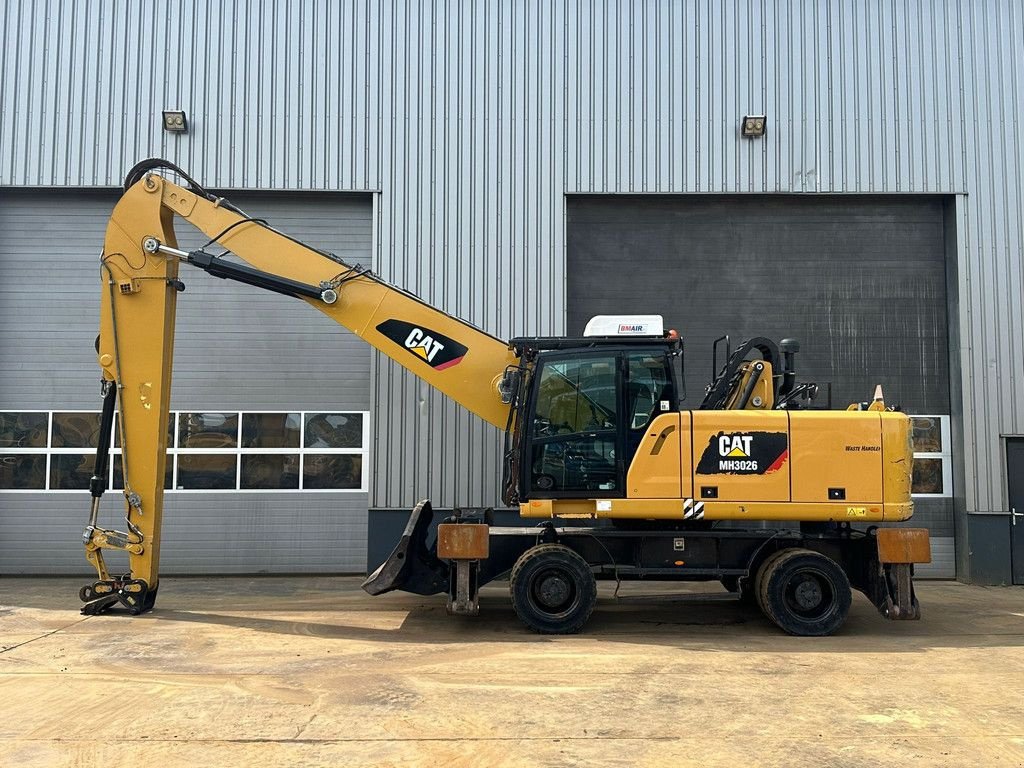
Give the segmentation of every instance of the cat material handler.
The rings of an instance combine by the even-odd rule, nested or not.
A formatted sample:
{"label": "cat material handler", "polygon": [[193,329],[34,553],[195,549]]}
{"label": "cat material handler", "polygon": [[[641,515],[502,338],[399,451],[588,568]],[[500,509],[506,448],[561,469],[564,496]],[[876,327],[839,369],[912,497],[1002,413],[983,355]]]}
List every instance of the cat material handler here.
{"label": "cat material handler", "polygon": [[[102,299],[97,351],[102,374],[102,435],[90,488],[93,504],[83,543],[98,580],[80,590],[84,613],[101,613],[120,603],[136,614],[153,608],[157,594],[176,300],[189,267],[292,297],[319,310],[505,434],[503,502],[520,510],[523,526],[493,527],[489,510],[462,510],[435,526],[429,500],[417,505],[392,555],[363,584],[372,595],[398,589],[420,594],[446,594],[451,613],[476,614],[481,585],[507,576],[514,608],[525,624],[538,632],[563,633],[581,630],[596,604],[596,579],[713,580],[758,603],[768,618],[792,635],[822,635],[837,631],[850,609],[851,587],[862,590],[887,619],[918,619],[912,564],[931,560],[926,530],[878,526],[912,517],[910,420],[877,400],[842,412],[809,407],[816,387],[795,378],[796,342],[754,338],[727,352],[698,408],[684,409],[681,389],[682,341],[655,316],[596,317],[581,337],[498,339],[360,268],[298,241],[240,210],[165,161],[149,160],[133,168],[108,224],[100,268]],[[100,498],[105,490],[115,409],[123,456],[125,531],[100,525]],[[202,249],[179,250],[172,225],[179,216],[210,238]],[[110,574],[103,550],[126,551],[130,572]]]}

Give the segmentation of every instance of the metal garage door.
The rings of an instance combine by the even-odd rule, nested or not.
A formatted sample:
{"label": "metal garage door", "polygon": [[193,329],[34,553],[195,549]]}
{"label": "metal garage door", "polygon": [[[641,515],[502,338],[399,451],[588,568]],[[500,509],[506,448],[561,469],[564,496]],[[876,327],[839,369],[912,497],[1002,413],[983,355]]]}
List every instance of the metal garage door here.
{"label": "metal garage door", "polygon": [[[261,411],[302,414],[288,423],[335,413],[348,414],[350,428],[369,407],[369,351],[365,344],[301,302],[222,280],[182,267],[187,290],[179,298],[172,408],[179,412],[228,414]],[[93,349],[99,302],[98,258],[107,218],[117,195],[111,192],[24,191],[0,191],[0,320],[4,341],[0,354],[0,410],[5,412],[98,410],[98,370]],[[167,492],[162,562],[164,573],[265,572],[362,572],[365,567],[367,494],[361,488],[338,490],[227,491],[213,482],[212,488]],[[0,539],[0,573],[61,573],[86,572],[79,538],[88,508],[87,493],[69,490],[0,492],[0,513],[7,531]],[[229,197],[251,215],[268,219],[273,226],[352,261],[371,264],[372,203],[368,196],[234,193]],[[344,484],[368,486],[368,426],[348,443],[355,456],[344,461],[355,470]],[[105,523],[117,524],[121,510],[120,493],[108,493],[104,503]],[[182,247],[199,246],[205,239],[185,224],[176,224]],[[51,446],[47,471],[51,486],[62,483]],[[235,443],[239,464],[250,461]],[[238,416],[238,423],[261,416]]]}
{"label": "metal garage door", "polygon": [[[869,399],[876,383],[882,383],[888,399],[913,414],[949,414],[943,199],[914,197],[676,196],[580,196],[568,199],[567,332],[580,334],[589,316],[602,313],[647,312],[664,314],[668,326],[677,328],[686,342],[686,403],[696,408],[711,377],[711,343],[716,337],[729,333],[734,343],[755,335],[796,338],[803,344],[797,362],[800,379],[832,384],[834,406]],[[923,498],[918,500],[914,524],[928,526],[935,537],[936,563],[924,573],[953,576],[952,505],[950,498]]]}

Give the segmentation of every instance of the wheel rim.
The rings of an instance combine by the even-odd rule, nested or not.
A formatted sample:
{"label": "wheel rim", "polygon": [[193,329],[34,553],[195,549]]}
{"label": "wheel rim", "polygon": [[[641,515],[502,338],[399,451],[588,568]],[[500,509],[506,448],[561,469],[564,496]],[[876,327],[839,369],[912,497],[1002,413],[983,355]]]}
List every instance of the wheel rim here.
{"label": "wheel rim", "polygon": [[553,617],[566,615],[574,608],[579,599],[579,593],[575,581],[570,573],[560,568],[548,567],[539,571],[531,581],[530,595],[531,601],[540,612]]}
{"label": "wheel rim", "polygon": [[785,602],[788,609],[794,616],[807,621],[814,621],[822,619],[835,609],[836,593],[834,584],[827,574],[817,569],[806,568],[793,573],[787,582],[785,590]]}

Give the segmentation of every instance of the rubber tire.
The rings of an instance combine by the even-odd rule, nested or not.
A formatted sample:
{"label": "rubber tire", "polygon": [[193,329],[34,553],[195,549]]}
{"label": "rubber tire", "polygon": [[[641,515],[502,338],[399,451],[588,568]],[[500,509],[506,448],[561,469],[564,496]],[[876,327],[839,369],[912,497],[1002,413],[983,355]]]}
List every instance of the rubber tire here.
{"label": "rubber tire", "polygon": [[[518,617],[529,629],[542,634],[572,634],[578,632],[587,622],[596,604],[597,598],[597,585],[589,564],[579,555],[567,547],[557,544],[543,544],[531,548],[521,555],[511,570],[510,579],[510,590],[512,605]],[[567,577],[575,592],[572,602],[565,610],[554,613],[547,611],[537,601],[533,593],[534,579],[549,569],[554,569]]]}
{"label": "rubber tire", "polygon": [[[853,599],[847,575],[837,563],[825,555],[806,549],[792,548],[780,551],[767,560],[759,573],[758,602],[764,614],[781,629],[791,635],[806,637],[817,637],[830,635],[836,632],[846,620]],[[794,610],[787,599],[786,587],[793,576],[805,569],[814,569],[819,576],[827,580],[832,591],[832,599],[825,612],[815,617],[802,616]]]}
{"label": "rubber tire", "polygon": [[753,601],[766,616],[768,615],[768,610],[762,600],[764,578],[772,566],[775,561],[791,550],[787,549],[773,551],[759,566],[753,579]]}

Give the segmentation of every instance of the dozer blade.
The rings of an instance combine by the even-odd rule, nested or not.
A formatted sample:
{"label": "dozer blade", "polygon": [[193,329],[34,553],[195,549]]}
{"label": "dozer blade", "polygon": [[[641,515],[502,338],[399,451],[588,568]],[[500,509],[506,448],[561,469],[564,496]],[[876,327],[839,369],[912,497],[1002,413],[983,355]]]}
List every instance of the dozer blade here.
{"label": "dozer blade", "polygon": [[449,591],[449,567],[437,558],[436,551],[428,548],[426,541],[433,515],[430,500],[424,500],[415,506],[399,541],[389,557],[362,583],[362,588],[371,595],[378,595],[397,590],[423,595],[431,595]]}

